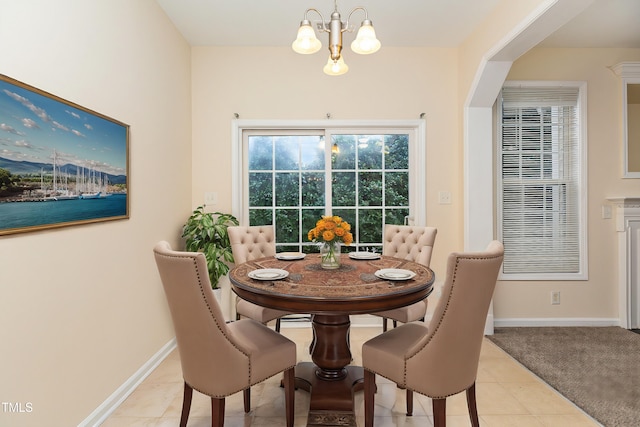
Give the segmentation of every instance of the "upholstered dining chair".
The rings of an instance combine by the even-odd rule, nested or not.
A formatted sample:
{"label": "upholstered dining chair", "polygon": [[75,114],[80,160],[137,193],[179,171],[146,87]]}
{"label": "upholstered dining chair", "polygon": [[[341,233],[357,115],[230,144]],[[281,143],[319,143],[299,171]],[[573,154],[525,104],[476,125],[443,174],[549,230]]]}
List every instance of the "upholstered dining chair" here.
{"label": "upholstered dining chair", "polygon": [[504,253],[503,244],[493,240],[483,252],[452,253],[448,258],[446,276],[441,296],[430,323],[416,322],[405,324],[376,336],[363,344],[362,353],[364,372],[365,412],[365,427],[373,427],[375,382],[376,374],[394,381],[398,386],[407,390],[407,414],[412,415],[414,391],[432,398],[434,427],[444,427],[446,423],[446,397],[465,391],[472,426],[479,427],[475,393],[475,384],[486,318]]}
{"label": "upholstered dining chair", "polygon": [[[227,229],[235,264],[237,265],[251,260],[263,257],[272,256],[276,255],[275,244],[275,235],[273,226],[231,226]],[[265,324],[275,319],[276,321],[275,330],[279,332],[281,323],[280,318],[290,313],[257,305],[238,297],[236,299],[236,321],[243,317],[247,317],[258,321]]]}
{"label": "upholstered dining chair", "polygon": [[[435,227],[389,225],[385,225],[383,240],[383,255],[397,257],[429,266],[437,231]],[[405,307],[374,313],[374,314],[383,318],[383,332],[387,330],[387,320],[391,319],[395,328],[398,322],[407,323],[418,320],[424,321],[427,309],[427,301],[426,299]]]}
{"label": "upholstered dining chair", "polygon": [[286,426],[292,427],[294,412],[294,367],[296,363],[296,348],[295,343],[255,320],[245,319],[227,324],[211,288],[204,254],[197,252],[180,252],[172,250],[168,242],[160,241],[154,248],[154,255],[173,321],[184,380],[183,404],[180,427],[186,426],[190,410],[193,389],[211,397],[212,427],[224,427],[225,397],[243,390],[245,413],[250,411],[250,387],[284,371],[285,412]]}

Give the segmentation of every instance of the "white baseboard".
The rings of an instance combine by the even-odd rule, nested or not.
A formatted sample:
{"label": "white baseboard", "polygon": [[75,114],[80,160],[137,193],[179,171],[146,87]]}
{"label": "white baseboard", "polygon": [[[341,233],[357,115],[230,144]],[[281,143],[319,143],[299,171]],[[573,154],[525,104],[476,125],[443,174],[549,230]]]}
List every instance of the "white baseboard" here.
{"label": "white baseboard", "polygon": [[101,425],[118,407],[142,382],[176,347],[176,339],[174,338],[166,344],[143,365],[84,420],[77,427],[91,427]]}
{"label": "white baseboard", "polygon": [[494,318],[494,327],[572,327],[576,326],[591,327],[620,326],[620,322],[618,318]]}

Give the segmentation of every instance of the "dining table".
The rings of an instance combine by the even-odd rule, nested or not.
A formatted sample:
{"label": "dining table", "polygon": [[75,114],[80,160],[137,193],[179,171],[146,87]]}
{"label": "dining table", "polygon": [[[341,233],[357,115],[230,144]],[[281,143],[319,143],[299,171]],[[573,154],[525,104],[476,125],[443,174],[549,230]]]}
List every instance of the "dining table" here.
{"label": "dining table", "polygon": [[232,290],[240,297],[258,305],[293,313],[311,314],[313,337],[309,350],[312,362],[300,362],[295,366],[296,387],[310,393],[310,402],[307,426],[357,426],[354,405],[354,393],[363,389],[363,367],[351,365],[352,357],[349,340],[350,315],[369,314],[410,305],[428,297],[432,290],[435,276],[431,269],[423,265],[399,258],[364,252],[341,255],[340,268],[330,270],[322,268],[319,254],[290,253],[252,260],[234,267],[229,273]]}

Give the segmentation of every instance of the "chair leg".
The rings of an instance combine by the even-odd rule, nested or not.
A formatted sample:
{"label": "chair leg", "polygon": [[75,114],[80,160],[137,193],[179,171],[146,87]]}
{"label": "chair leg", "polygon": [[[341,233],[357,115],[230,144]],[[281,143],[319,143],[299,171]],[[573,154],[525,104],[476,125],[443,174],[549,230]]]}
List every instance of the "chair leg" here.
{"label": "chair leg", "polygon": [[243,390],[244,410],[245,414],[250,412],[251,402],[251,388],[249,387]]}
{"label": "chair leg", "polygon": [[386,332],[387,330],[387,318],[385,317],[382,318],[383,324],[383,332]]}
{"label": "chair leg", "polygon": [[183,401],[181,418],[180,423],[180,427],[186,427],[189,415],[192,398],[193,390],[185,381],[184,386]]}
{"label": "chair leg", "polygon": [[406,391],[406,405],[407,411],[406,415],[408,416],[412,416],[413,408],[413,391],[408,389]]}
{"label": "chair leg", "polygon": [[364,398],[365,420],[365,427],[373,427],[374,416],[375,394],[376,389],[375,378],[375,373],[372,372],[364,368]]}
{"label": "chair leg", "polygon": [[397,321],[395,320],[393,320],[393,327],[396,328],[397,326]]}
{"label": "chair leg", "polygon": [[293,427],[294,423],[295,399],[295,372],[293,367],[284,371],[285,404],[286,426],[289,427]]}
{"label": "chair leg", "polygon": [[276,332],[280,332],[281,320],[281,318],[279,318],[276,320],[275,329]]}
{"label": "chair leg", "polygon": [[474,382],[466,391],[468,409],[472,427],[479,427],[479,423],[477,411],[476,399],[475,386]]}
{"label": "chair leg", "polygon": [[446,398],[441,399],[432,399],[432,403],[434,420],[434,427],[446,427]]}
{"label": "chair leg", "polygon": [[212,427],[224,427],[225,402],[225,398],[215,398],[211,397],[212,417]]}

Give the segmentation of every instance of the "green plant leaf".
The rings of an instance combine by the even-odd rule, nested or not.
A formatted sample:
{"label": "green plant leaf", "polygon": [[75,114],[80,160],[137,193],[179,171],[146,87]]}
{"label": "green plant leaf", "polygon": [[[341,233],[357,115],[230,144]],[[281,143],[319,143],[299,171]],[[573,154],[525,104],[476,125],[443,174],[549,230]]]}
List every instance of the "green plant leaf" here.
{"label": "green plant leaf", "polygon": [[228,226],[233,225],[239,225],[239,221],[232,215],[219,212],[208,213],[204,211],[204,206],[199,206],[192,213],[184,225],[182,235],[185,239],[186,250],[193,252],[203,252],[207,260],[207,266],[212,287],[216,288],[221,277],[227,274],[229,270],[227,263],[233,262],[233,257],[227,231]]}

